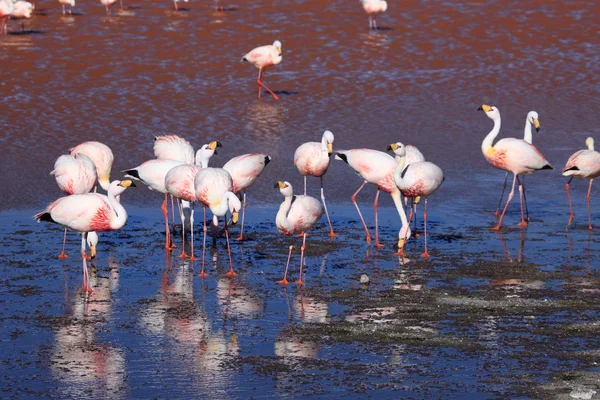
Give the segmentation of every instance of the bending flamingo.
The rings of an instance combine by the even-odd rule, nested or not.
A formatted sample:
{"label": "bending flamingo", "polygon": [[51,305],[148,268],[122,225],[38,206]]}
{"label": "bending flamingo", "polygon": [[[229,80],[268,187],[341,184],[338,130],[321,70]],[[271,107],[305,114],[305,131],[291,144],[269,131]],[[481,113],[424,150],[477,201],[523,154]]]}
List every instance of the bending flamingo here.
{"label": "bending flamingo", "polygon": [[329,166],[332,149],[332,145],[334,141],[334,134],[330,131],[325,131],[320,142],[307,142],[299,146],[296,150],[294,156],[294,164],[298,169],[300,173],[304,176],[304,195],[306,195],[306,177],[309,175],[319,177],[321,181],[321,198],[330,229],[329,237],[336,236],[333,230],[326,204],[323,187],[323,176],[327,171]]}
{"label": "bending flamingo", "polygon": [[[226,215],[227,211],[230,211],[232,215],[232,223],[237,223],[239,211],[241,207],[241,202],[233,193],[233,182],[230,174],[225,170],[221,168],[204,168],[199,171],[196,176],[194,182],[196,199],[205,207],[209,207],[213,215],[213,221],[211,225],[211,229],[213,234],[213,241],[216,240],[216,236],[218,229],[218,217]],[[224,231],[226,235],[228,253],[230,264],[230,270],[226,275],[232,277],[238,274],[234,273],[229,240],[227,219],[225,219],[225,224]],[[206,237],[206,223],[204,219],[204,234],[201,276],[207,276],[204,270],[204,261]]]}
{"label": "bending flamingo", "polygon": [[569,203],[570,215],[568,226],[571,225],[574,218],[570,194],[570,183],[573,178],[589,180],[588,192],[586,198],[588,206],[588,229],[592,230],[591,213],[591,191],[593,179],[600,176],[600,153],[594,150],[594,139],[589,136],[586,140],[587,149],[581,150],[573,154],[568,160],[562,174],[564,176],[571,176],[566,185],[566,190]]}
{"label": "bending flamingo", "polygon": [[293,235],[298,234],[302,234],[303,238],[303,243],[301,249],[300,271],[299,278],[296,282],[299,286],[303,284],[302,275],[304,259],[304,254],[306,246],[306,232],[315,225],[322,216],[324,212],[324,207],[318,200],[310,196],[304,195],[294,195],[292,185],[286,181],[277,181],[274,187],[279,189],[285,199],[281,205],[276,216],[276,224],[279,231],[283,234],[292,237],[292,241],[289,247],[289,252],[283,279],[277,282],[283,285],[288,285],[287,274],[292,251],[293,249]]}
{"label": "bending flamingo", "polygon": [[252,50],[244,56],[241,60],[246,61],[259,68],[259,72],[257,82],[259,86],[258,89],[258,100],[261,96],[261,87],[265,89],[277,100],[280,99],[262,82],[262,78],[266,69],[274,65],[279,64],[282,60],[282,55],[281,42],[277,40],[271,45],[267,45],[258,47]]}
{"label": "bending flamingo", "polygon": [[[412,145],[408,144],[404,146],[406,150],[405,163],[405,167],[415,162],[426,161],[423,155],[418,148]],[[409,218],[407,219],[411,220],[414,216],[414,225],[416,231],[416,225],[417,221],[416,214],[417,205],[421,199],[418,197],[414,198],[410,198],[411,204]],[[405,196],[404,200],[404,204],[407,205],[409,198]],[[394,157],[397,163],[400,161],[400,157],[396,155]],[[419,236],[418,235],[415,231],[415,236]]]}
{"label": "bending flamingo", "polygon": [[405,165],[406,149],[402,143],[398,142],[389,145],[388,149],[393,150],[394,154],[400,158],[394,173],[394,179],[397,186],[403,196],[410,198],[425,197],[424,214],[424,232],[425,240],[424,251],[421,256],[428,259],[429,255],[427,249],[427,201],[429,196],[437,190],[444,180],[443,172],[438,166],[430,162],[426,161],[415,162],[409,165]]}
{"label": "bending flamingo", "polygon": [[[530,111],[527,115],[525,124],[524,133],[524,140],[532,145],[532,138],[533,138],[531,126],[534,125],[538,133],[541,127],[539,121],[538,113],[535,111]],[[507,186],[508,172],[505,172],[505,179],[503,185],[503,187],[496,211],[494,215],[498,218],[500,214],[499,210],[503,197],[504,192]],[[525,209],[525,212],[527,216],[527,220],[529,220],[528,211],[525,192],[524,177],[523,178],[523,197]]]}
{"label": "bending flamingo", "polygon": [[112,151],[107,145],[96,141],[87,141],[76,146],[70,150],[70,154],[80,153],[85,155],[93,161],[96,167],[99,185],[106,191],[110,185],[110,175],[114,158]]}
{"label": "bending flamingo", "polygon": [[501,121],[500,112],[496,107],[483,104],[479,109],[484,111],[488,117],[494,121],[493,129],[488,134],[483,141],[481,146],[483,154],[490,164],[496,168],[511,172],[514,176],[512,188],[505,206],[498,222],[496,226],[491,229],[495,230],[499,230],[501,226],[504,215],[513,196],[516,182],[519,181],[519,186],[521,205],[521,221],[520,226],[525,227],[527,224],[524,217],[523,204],[523,189],[518,177],[520,175],[533,173],[538,170],[549,169],[553,169],[553,167],[533,145],[522,139],[510,138],[506,138],[499,140],[494,146],[492,143],[500,131]]}
{"label": "bending flamingo", "polygon": [[236,194],[243,193],[242,210],[242,219],[241,223],[240,234],[237,240],[243,240],[243,233],[245,217],[246,201],[246,190],[253,185],[255,181],[260,175],[266,166],[271,161],[271,157],[264,154],[256,153],[244,154],[233,158],[224,165],[223,168],[230,173],[233,181],[233,192]]}
{"label": "bending flamingo", "polygon": [[369,23],[370,29],[378,30],[375,16],[378,13],[385,12],[387,9],[387,2],[383,0],[362,0],[362,4],[365,11],[369,16]]}
{"label": "bending flamingo", "polygon": [[[214,141],[210,143],[203,145],[196,155],[196,165],[186,164],[179,165],[169,170],[165,177],[165,187],[168,193],[181,200],[188,201],[191,205],[190,220],[191,242],[191,253],[190,260],[195,260],[194,251],[194,205],[196,201],[194,182],[195,177],[200,169],[207,168],[210,158],[215,154],[216,148],[221,146],[220,142]],[[185,250],[185,223],[182,226],[182,250],[180,255],[181,259],[187,257]],[[204,220],[206,220],[206,210],[204,207]],[[183,215],[181,217],[183,221]]]}
{"label": "bending flamingo", "polygon": [[[55,176],[56,181],[60,189],[67,195],[78,194],[84,194],[90,192],[96,184],[97,176],[96,166],[90,158],[83,154],[79,153],[72,155],[62,155],[55,162],[53,171],[50,174]],[[63,259],[67,258],[65,251],[67,227],[64,230],[62,250],[58,258]]]}
{"label": "bending flamingo", "polygon": [[92,292],[87,267],[85,251],[86,239],[89,232],[96,231],[107,231],[120,229],[126,223],[128,216],[126,211],[117,199],[129,186],[136,186],[129,180],[120,181],[116,180],[109,185],[107,196],[98,193],[76,194],[60,198],[53,202],[43,211],[34,216],[36,220],[56,223],[78,232],[82,232],[81,253],[83,264],[83,292]]}

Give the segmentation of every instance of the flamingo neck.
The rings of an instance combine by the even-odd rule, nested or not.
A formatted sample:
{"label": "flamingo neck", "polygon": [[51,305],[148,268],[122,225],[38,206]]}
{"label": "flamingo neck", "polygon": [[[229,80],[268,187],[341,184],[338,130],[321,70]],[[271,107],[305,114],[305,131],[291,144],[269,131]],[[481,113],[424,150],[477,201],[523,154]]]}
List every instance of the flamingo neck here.
{"label": "flamingo neck", "polygon": [[127,220],[128,216],[125,208],[121,205],[120,201],[120,194],[116,195],[110,191],[107,196],[108,197],[108,201],[114,213],[111,219],[111,227],[114,229],[119,229],[124,225]]}
{"label": "flamingo neck", "polygon": [[501,124],[501,119],[499,115],[498,116],[494,121],[494,125],[492,129],[484,139],[482,143],[482,151],[485,155],[492,148],[492,144],[494,140],[498,134],[500,130]]}
{"label": "flamingo neck", "polygon": [[234,194],[230,192],[225,192],[227,193],[224,193],[221,200],[217,206],[213,207],[211,207],[211,211],[213,212],[214,216],[224,216],[227,212],[229,209],[229,196]]}
{"label": "flamingo neck", "polygon": [[323,136],[321,142],[321,151],[326,153],[327,155],[328,153],[328,148],[327,141],[325,136]]}
{"label": "flamingo neck", "polygon": [[404,210],[404,208],[401,201],[401,194],[400,192],[397,188],[392,191],[391,195],[398,212],[401,220],[402,227],[407,226],[408,224],[408,220]]}
{"label": "flamingo neck", "polygon": [[394,174],[395,180],[398,181],[402,180],[402,172],[404,168],[406,159],[406,155],[396,155],[395,160],[396,158],[397,164]]}
{"label": "flamingo neck", "polygon": [[529,143],[532,144],[532,131],[531,124],[528,117],[527,117],[524,130],[524,140]]}

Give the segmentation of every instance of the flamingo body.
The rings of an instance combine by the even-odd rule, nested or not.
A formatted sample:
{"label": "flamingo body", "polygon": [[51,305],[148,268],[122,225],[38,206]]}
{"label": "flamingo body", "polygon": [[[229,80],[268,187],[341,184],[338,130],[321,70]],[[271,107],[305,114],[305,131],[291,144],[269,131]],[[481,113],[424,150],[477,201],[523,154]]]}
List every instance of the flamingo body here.
{"label": "flamingo body", "polygon": [[12,13],[11,12],[11,17],[19,19],[28,19],[32,17],[33,10],[34,8],[33,4],[27,1],[21,0],[17,0],[19,1],[14,2],[14,9]]}
{"label": "flamingo body", "polygon": [[90,158],[80,152],[73,155],[62,155],[55,162],[53,171],[49,174],[54,175],[60,189],[68,195],[75,194],[84,194],[90,192],[95,186],[97,179],[97,172],[95,164]]}
{"label": "flamingo body", "polygon": [[98,182],[103,189],[107,191],[110,184],[110,175],[114,158],[112,151],[107,145],[96,141],[89,141],[79,144],[70,150],[70,154],[82,153],[91,159],[94,163],[96,167],[98,178]]}
{"label": "flamingo body", "polygon": [[65,15],[66,13],[65,5],[66,7],[67,5],[70,7],[68,12],[69,12],[70,15],[72,13],[72,9],[75,5],[75,0],[58,0],[58,1],[62,6],[62,14]]}
{"label": "flamingo body", "polygon": [[248,62],[258,68],[259,72],[257,82],[259,86],[258,91],[258,97],[260,100],[261,92],[261,87],[265,89],[278,101],[278,97],[262,82],[262,78],[266,69],[274,65],[279,64],[282,60],[282,55],[281,42],[277,40],[271,45],[266,45],[255,48],[245,55],[241,60]]}
{"label": "flamingo body", "polygon": [[223,167],[231,176],[233,181],[233,192],[238,193],[250,187],[262,172],[266,166],[271,161],[271,157],[264,154],[256,153],[249,154],[246,154],[235,157],[228,161]]}
{"label": "flamingo body", "polygon": [[192,145],[186,140],[174,134],[157,136],[154,143],[153,150],[156,158],[159,159],[177,160],[187,164],[194,164],[195,160],[195,154]]}
{"label": "flamingo body", "polygon": [[374,184],[381,190],[387,193],[391,193],[396,187],[394,179],[394,173],[397,163],[393,157],[386,153],[376,150],[362,148],[364,149],[354,149],[341,151],[337,151],[336,159],[346,162],[361,178],[369,183]]}
{"label": "flamingo body", "polygon": [[15,7],[12,0],[0,0],[0,34],[7,38],[7,21],[9,17],[13,12]]}
{"label": "flamingo body", "polygon": [[182,164],[182,161],[163,159],[153,159],[147,161],[136,167],[125,171],[125,176],[140,181],[151,190],[159,192],[159,193],[168,194],[167,188],[165,186],[165,177],[170,170]]}
{"label": "flamingo body", "polygon": [[375,18],[376,14],[381,13],[386,11],[388,6],[387,2],[383,0],[362,0],[362,4],[365,11],[369,16],[369,21],[370,29],[377,29],[377,24]]}
{"label": "flamingo body", "polygon": [[211,209],[212,210],[220,205],[223,195],[227,192],[233,192],[233,181],[231,175],[225,170],[221,168],[206,168],[199,171],[198,172],[194,179],[196,199],[203,204],[202,205]]}
{"label": "flamingo body", "polygon": [[444,179],[442,170],[436,165],[427,161],[421,161],[405,166],[401,171],[397,170],[394,177],[396,185],[404,196],[412,198],[420,196],[427,197],[438,189]]}

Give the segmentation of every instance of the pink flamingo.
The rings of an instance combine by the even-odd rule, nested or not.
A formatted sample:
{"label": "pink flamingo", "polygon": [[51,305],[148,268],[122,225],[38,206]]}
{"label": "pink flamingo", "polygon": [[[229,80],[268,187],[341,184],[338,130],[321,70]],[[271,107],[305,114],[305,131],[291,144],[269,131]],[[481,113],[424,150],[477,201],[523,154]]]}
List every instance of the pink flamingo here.
{"label": "pink flamingo", "polygon": [[[216,239],[218,228],[218,217],[226,215],[227,211],[230,211],[232,215],[232,223],[237,223],[239,211],[241,207],[241,202],[233,193],[233,181],[231,175],[225,170],[221,168],[206,168],[199,170],[194,180],[195,192],[197,200],[205,207],[209,207],[213,215],[213,221],[211,225],[211,229],[213,234],[213,243]],[[233,271],[233,266],[229,241],[227,218],[225,220],[224,231],[226,235],[228,253],[230,264],[230,269],[226,276],[232,277],[238,275]],[[206,223],[204,220],[204,240],[202,260],[204,261],[206,237]],[[204,262],[203,262],[200,276],[207,276],[204,270]]]}
{"label": "pink flamingo", "polygon": [[362,0],[362,4],[365,11],[369,16],[369,23],[370,29],[378,30],[375,16],[378,13],[385,12],[387,9],[387,2],[383,0]]}
{"label": "pink flamingo", "polygon": [[279,231],[283,234],[292,237],[292,242],[289,247],[289,252],[283,279],[277,283],[284,285],[288,285],[287,274],[292,251],[293,249],[293,235],[298,234],[302,234],[303,238],[303,243],[301,249],[301,258],[299,279],[295,282],[299,285],[303,285],[302,275],[306,242],[306,232],[315,225],[322,216],[324,212],[324,207],[318,200],[310,196],[304,195],[294,195],[292,185],[286,181],[277,181],[274,187],[279,189],[285,199],[281,205],[276,216],[276,224]]}
{"label": "pink flamingo", "polygon": [[492,143],[500,131],[501,121],[500,113],[497,107],[486,105],[484,104],[477,109],[484,111],[488,117],[494,121],[493,129],[488,134],[483,141],[481,146],[483,154],[490,164],[496,168],[511,172],[513,173],[514,177],[511,191],[497,225],[491,229],[498,230],[501,228],[502,221],[507,209],[508,205],[513,197],[516,182],[519,181],[519,186],[521,205],[521,222],[519,225],[523,227],[527,226],[524,216],[523,201],[523,188],[518,177],[520,175],[533,173],[538,170],[553,169],[553,167],[533,145],[522,139],[512,138],[506,138],[499,140],[494,146]]}
{"label": "pink flamingo", "polygon": [[258,100],[261,96],[261,87],[265,88],[276,100],[280,99],[262,82],[262,78],[266,69],[281,62],[282,56],[281,42],[277,40],[271,45],[267,45],[258,47],[252,50],[244,56],[241,60],[246,61],[259,68],[259,72],[257,81],[259,86],[258,89]]}
{"label": "pink flamingo", "polygon": [[[84,194],[90,192],[96,184],[97,176],[96,166],[92,160],[86,155],[79,153],[72,155],[62,155],[55,162],[53,171],[50,174],[55,176],[56,181],[60,189],[67,195],[80,194]],[[64,231],[62,250],[58,258],[63,259],[67,258],[65,251],[67,227]],[[95,254],[95,248],[91,249],[93,257]]]}
{"label": "pink flamingo", "polygon": [[424,223],[425,249],[421,256],[426,259],[430,256],[427,250],[427,200],[429,196],[437,190],[444,180],[443,171],[436,165],[427,161],[414,162],[409,165],[405,165],[406,149],[402,143],[399,142],[388,145],[388,149],[393,150],[394,154],[400,158],[394,173],[394,177],[395,183],[403,196],[410,198],[425,197],[424,214]]}
{"label": "pink flamingo", "polygon": [[568,226],[570,226],[574,218],[570,194],[570,183],[573,178],[590,180],[586,198],[588,207],[588,220],[589,222],[588,229],[592,230],[591,213],[591,191],[593,179],[600,176],[600,153],[594,150],[594,140],[591,136],[586,139],[587,149],[581,150],[573,154],[568,160],[563,170],[562,176],[571,176],[566,185],[566,190],[569,203],[570,215]]}
{"label": "pink flamingo", "polygon": [[[165,177],[165,187],[168,193],[181,200],[188,201],[191,205],[190,220],[191,242],[191,253],[190,260],[195,260],[194,251],[194,205],[196,201],[194,182],[195,177],[200,169],[207,168],[210,158],[215,154],[216,148],[222,146],[217,140],[203,146],[197,151],[196,164],[185,164],[179,165],[169,170]],[[182,251],[180,255],[181,259],[187,257],[185,250],[185,224],[182,225]],[[206,220],[206,210],[204,207],[204,220]],[[183,212],[181,217],[183,221]]]}
{"label": "pink flamingo", "polygon": [[115,0],[100,0],[100,1],[105,7],[107,16],[111,16],[111,12],[110,7],[117,1]]}
{"label": "pink flamingo", "polygon": [[325,200],[323,185],[323,176],[328,170],[334,137],[332,131],[325,131],[320,142],[307,142],[299,146],[296,150],[294,156],[294,164],[298,169],[300,173],[304,176],[304,195],[306,195],[306,177],[309,175],[319,177],[321,181],[321,198],[330,229],[329,237],[336,237],[332,227]]}
{"label": "pink flamingo", "polygon": [[72,9],[75,5],[75,0],[58,0],[59,2],[62,6],[62,14],[65,15],[66,13],[65,5],[69,5],[69,9],[68,12],[70,16],[72,13]]}
{"label": "pink flamingo", "polygon": [[[18,0],[14,2],[14,9],[12,13],[11,12],[11,17],[17,19],[27,19],[31,18],[34,8],[33,4],[27,1],[22,0]],[[22,31],[25,31],[24,22],[21,22]]]}
{"label": "pink flamingo", "polygon": [[222,168],[230,173],[233,181],[233,192],[236,194],[243,193],[242,210],[242,219],[241,223],[240,234],[237,240],[242,241],[243,239],[243,231],[245,218],[246,200],[246,190],[253,185],[255,181],[263,171],[267,164],[271,161],[271,157],[264,154],[256,153],[251,153],[238,156],[233,158],[226,163]]}
{"label": "pink flamingo", "polygon": [[7,35],[7,21],[10,16],[14,10],[14,3],[10,0],[0,0],[0,32],[6,39]]}
{"label": "pink flamingo", "polygon": [[[408,144],[404,146],[406,150],[405,163],[405,167],[415,162],[426,161],[423,155],[418,148],[412,145]],[[416,214],[417,205],[421,199],[418,197],[414,198],[410,198],[411,202],[410,214],[408,219],[411,221],[414,215],[415,231],[417,221]],[[408,205],[409,198],[405,196],[404,200],[405,206]],[[394,157],[397,163],[400,161],[400,157],[396,155]],[[419,235],[415,232],[415,238]]]}
{"label": "pink flamingo", "polygon": [[70,150],[70,154],[80,153],[85,155],[93,161],[96,167],[99,185],[106,191],[110,185],[110,175],[114,158],[112,151],[107,145],[96,141],[86,141],[74,147]]}
{"label": "pink flamingo", "polygon": [[83,291],[88,293],[93,292],[90,282],[87,267],[85,250],[86,238],[90,231],[104,231],[117,230],[124,226],[128,217],[127,212],[117,199],[129,186],[136,186],[129,180],[120,181],[116,180],[109,185],[107,196],[97,193],[75,194],[59,198],[51,204],[43,211],[33,217],[39,221],[53,222],[64,226],[72,230],[82,233],[81,254],[83,261]]}

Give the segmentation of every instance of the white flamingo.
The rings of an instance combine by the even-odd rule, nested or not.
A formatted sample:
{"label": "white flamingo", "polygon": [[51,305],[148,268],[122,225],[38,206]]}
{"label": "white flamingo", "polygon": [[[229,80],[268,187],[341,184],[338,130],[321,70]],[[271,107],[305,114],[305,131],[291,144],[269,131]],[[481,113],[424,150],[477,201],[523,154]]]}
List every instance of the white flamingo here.
{"label": "white flamingo", "polygon": [[266,69],[272,66],[279,64],[282,60],[282,46],[280,41],[276,40],[272,45],[261,46],[253,49],[242,58],[241,61],[245,61],[250,63],[259,69],[259,72],[257,82],[259,86],[258,89],[258,100],[261,96],[261,87],[268,91],[277,101],[279,97],[274,93],[262,82],[262,78]]}

